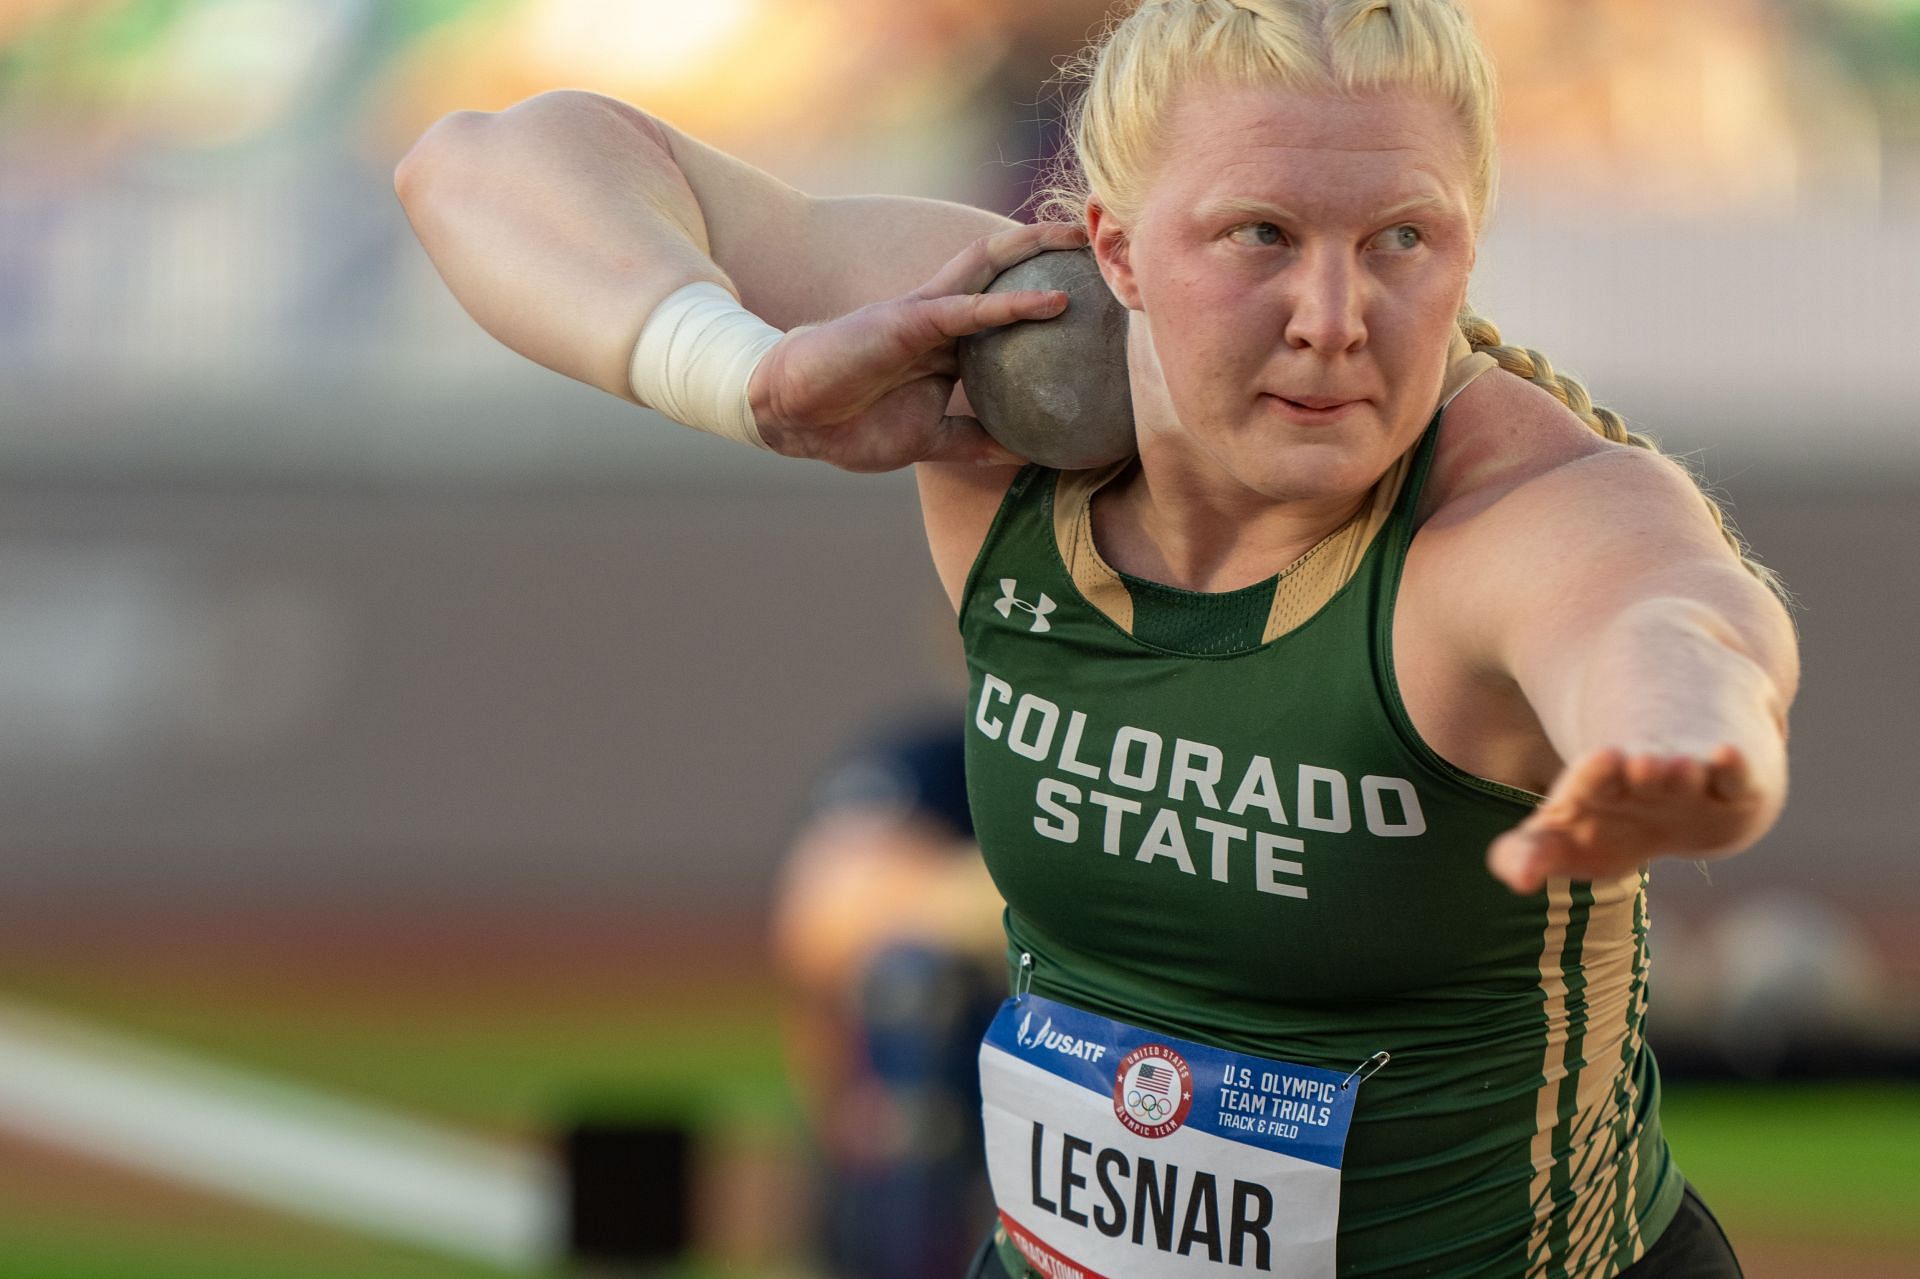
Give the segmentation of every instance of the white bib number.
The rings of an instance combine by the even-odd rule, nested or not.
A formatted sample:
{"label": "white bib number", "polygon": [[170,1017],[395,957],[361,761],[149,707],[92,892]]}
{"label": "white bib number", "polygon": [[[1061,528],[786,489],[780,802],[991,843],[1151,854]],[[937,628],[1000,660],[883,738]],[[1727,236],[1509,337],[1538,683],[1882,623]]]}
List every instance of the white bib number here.
{"label": "white bib number", "polygon": [[1006,1001],[982,1042],[980,1066],[989,1173],[1002,1226],[1036,1271],[1053,1279],[1179,1279],[1249,1275],[1330,1279],[1334,1274],[1341,1162],[1357,1089],[1351,1075],[1238,1054],[1150,1032],[1034,995]]}

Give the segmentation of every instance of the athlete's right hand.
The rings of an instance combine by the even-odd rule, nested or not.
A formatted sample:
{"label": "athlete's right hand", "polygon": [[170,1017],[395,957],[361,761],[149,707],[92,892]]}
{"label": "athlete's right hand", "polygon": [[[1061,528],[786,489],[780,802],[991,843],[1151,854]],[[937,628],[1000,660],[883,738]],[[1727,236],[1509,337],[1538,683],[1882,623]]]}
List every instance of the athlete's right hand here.
{"label": "athlete's right hand", "polygon": [[749,398],[763,441],[782,455],[817,459],[856,473],[892,470],[923,460],[988,465],[1014,464],[1024,460],[992,440],[973,417],[947,415],[958,373],[957,339],[968,334],[1022,320],[1051,318],[1065,309],[1067,294],[1051,291],[981,292],[1000,272],[1041,251],[1084,247],[1086,235],[1078,225],[1042,224],[1010,229],[978,240],[955,257],[925,285],[904,297],[869,305],[834,321],[792,330],[765,354],[749,382]]}

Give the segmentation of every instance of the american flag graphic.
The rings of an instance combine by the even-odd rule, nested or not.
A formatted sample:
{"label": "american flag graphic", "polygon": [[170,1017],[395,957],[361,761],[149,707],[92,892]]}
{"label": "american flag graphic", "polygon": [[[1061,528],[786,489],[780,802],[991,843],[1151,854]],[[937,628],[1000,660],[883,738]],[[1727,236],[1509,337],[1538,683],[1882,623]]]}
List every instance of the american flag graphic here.
{"label": "american flag graphic", "polygon": [[1151,1061],[1146,1061],[1139,1064],[1135,1077],[1135,1084],[1142,1089],[1170,1097],[1173,1078],[1173,1072],[1167,1066]]}

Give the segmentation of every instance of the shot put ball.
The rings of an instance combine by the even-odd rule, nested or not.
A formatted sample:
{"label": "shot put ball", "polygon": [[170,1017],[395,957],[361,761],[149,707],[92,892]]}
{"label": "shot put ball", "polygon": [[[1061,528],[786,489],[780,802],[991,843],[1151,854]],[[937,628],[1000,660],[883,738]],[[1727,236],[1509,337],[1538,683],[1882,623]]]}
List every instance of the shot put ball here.
{"label": "shot put ball", "polygon": [[990,293],[1017,290],[1063,290],[1070,296],[1066,310],[1054,318],[1019,322],[970,335],[959,342],[959,367],[968,398],[985,430],[1000,443],[1035,463],[1062,470],[1090,469],[1120,460],[1137,452],[1126,355],[1127,312],[1102,279],[1090,249],[1047,251],[1022,261],[998,275],[986,289]]}

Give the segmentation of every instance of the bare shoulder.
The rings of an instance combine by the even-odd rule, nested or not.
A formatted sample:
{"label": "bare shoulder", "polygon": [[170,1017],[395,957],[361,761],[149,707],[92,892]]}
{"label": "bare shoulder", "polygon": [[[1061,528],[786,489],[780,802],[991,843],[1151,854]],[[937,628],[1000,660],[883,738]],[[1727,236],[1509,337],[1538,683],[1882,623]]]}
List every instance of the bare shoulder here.
{"label": "bare shoulder", "polygon": [[1541,557],[1588,558],[1602,544],[1610,557],[1627,551],[1630,561],[1704,552],[1738,567],[1698,486],[1677,462],[1653,450],[1607,441],[1545,391],[1517,377],[1495,371],[1465,391],[1444,419],[1431,482],[1423,499],[1423,532],[1457,552],[1536,560]]}
{"label": "bare shoulder", "polygon": [[1421,522],[1448,529],[1483,511],[1525,485],[1562,468],[1615,449],[1549,393],[1517,376],[1496,369],[1475,380],[1458,396],[1443,416],[1433,469],[1421,501]]}
{"label": "bare shoulder", "polygon": [[1427,519],[1417,539],[1418,562],[1409,561],[1408,584],[1414,598],[1447,603],[1421,612],[1483,658],[1508,648],[1517,633],[1568,639],[1655,595],[1695,600],[1746,629],[1775,638],[1791,632],[1787,615],[1765,586],[1747,570],[1722,533],[1714,508],[1689,473],[1658,451],[1606,441],[1545,392],[1517,378],[1497,373],[1461,396],[1443,427]]}

